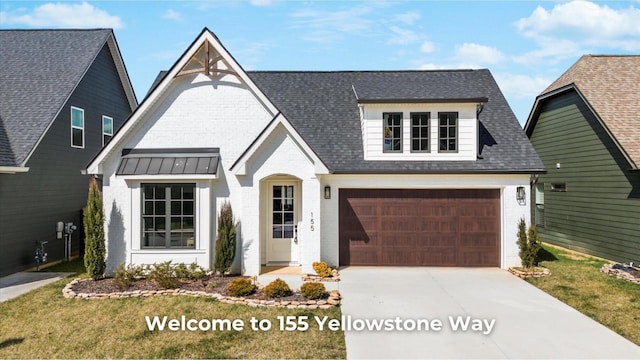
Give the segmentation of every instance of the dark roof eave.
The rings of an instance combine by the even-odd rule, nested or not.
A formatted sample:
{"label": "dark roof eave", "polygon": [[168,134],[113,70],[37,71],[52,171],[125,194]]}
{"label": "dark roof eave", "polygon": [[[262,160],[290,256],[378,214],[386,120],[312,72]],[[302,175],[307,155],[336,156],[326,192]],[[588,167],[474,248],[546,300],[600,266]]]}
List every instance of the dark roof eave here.
{"label": "dark roof eave", "polygon": [[359,99],[357,100],[359,104],[379,104],[402,103],[483,103],[488,102],[488,97],[480,97],[478,98],[458,98],[436,99],[404,99],[400,98],[394,99]]}
{"label": "dark roof eave", "polygon": [[548,171],[541,169],[508,170],[380,170],[372,169],[370,170],[335,170],[331,171],[331,174],[340,175],[346,175],[350,174],[357,175],[365,175],[379,174],[383,175],[394,174],[426,174],[430,175],[445,174],[449,175],[452,174],[457,174],[461,175],[466,174],[510,174],[543,174]]}

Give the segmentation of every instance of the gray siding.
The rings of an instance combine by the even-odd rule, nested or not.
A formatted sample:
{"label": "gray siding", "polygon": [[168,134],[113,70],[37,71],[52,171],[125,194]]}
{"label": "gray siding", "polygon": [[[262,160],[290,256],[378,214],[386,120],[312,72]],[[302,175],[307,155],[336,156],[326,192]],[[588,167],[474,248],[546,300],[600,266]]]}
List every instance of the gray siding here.
{"label": "gray siding", "polygon": [[[28,173],[18,174],[0,174],[0,242],[2,249],[0,253],[0,276],[35,266],[34,253],[37,240],[48,240],[46,247],[49,262],[62,259],[64,255],[64,241],[55,239],[55,225],[57,221],[73,222],[82,228],[81,209],[86,205],[89,177],[80,173],[102,147],[102,114],[114,118],[114,129],[119,128],[132,111],[129,105],[109,50],[105,45],[67,102],[62,109],[26,165],[31,168]],[[85,110],[85,149],[71,148],[70,109],[71,105]],[[77,231],[73,237],[73,252],[79,252],[80,235]]]}
{"label": "gray siding", "polygon": [[[539,229],[543,241],[616,261],[640,261],[640,173],[628,171],[632,168],[597,119],[574,90],[544,101],[541,105],[539,116],[530,138],[537,152],[543,161],[548,173],[540,176],[539,181],[545,184],[545,226]],[[565,183],[567,192],[552,192],[550,186],[554,183]],[[560,163],[560,169],[556,169],[556,163]]]}

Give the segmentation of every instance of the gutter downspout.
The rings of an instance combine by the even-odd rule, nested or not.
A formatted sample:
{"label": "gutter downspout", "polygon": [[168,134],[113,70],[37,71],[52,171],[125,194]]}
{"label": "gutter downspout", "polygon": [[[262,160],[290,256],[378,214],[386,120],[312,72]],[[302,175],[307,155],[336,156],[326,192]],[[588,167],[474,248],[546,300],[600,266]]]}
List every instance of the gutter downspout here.
{"label": "gutter downspout", "polygon": [[476,120],[477,124],[476,128],[477,136],[477,158],[478,160],[483,159],[483,158],[480,153],[480,132],[479,127],[480,129],[480,123],[479,116],[482,112],[484,108],[484,102],[481,102],[477,104],[476,109]]}

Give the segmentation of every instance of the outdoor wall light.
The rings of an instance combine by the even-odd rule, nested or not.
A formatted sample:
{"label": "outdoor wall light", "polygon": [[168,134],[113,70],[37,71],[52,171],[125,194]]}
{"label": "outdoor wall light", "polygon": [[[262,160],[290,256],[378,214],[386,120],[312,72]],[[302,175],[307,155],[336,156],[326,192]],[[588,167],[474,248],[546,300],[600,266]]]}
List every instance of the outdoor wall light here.
{"label": "outdoor wall light", "polygon": [[327,199],[331,199],[331,187],[327,185],[327,186],[324,187],[324,198]]}
{"label": "outdoor wall light", "polygon": [[519,204],[521,205],[525,205],[526,202],[525,197],[526,199],[526,194],[525,187],[522,186],[518,186],[516,191],[516,195],[518,203]]}

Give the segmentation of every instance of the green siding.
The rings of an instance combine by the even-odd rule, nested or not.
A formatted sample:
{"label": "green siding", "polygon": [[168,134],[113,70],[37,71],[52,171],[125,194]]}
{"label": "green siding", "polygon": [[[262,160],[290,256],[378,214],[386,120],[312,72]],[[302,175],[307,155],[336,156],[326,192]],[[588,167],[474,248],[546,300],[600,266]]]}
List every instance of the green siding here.
{"label": "green siding", "polygon": [[[538,181],[545,184],[545,226],[539,228],[543,241],[612,260],[640,263],[640,172],[629,172],[631,167],[597,119],[574,90],[542,101],[538,117],[530,139],[549,173],[540,176]],[[566,183],[567,192],[551,192],[551,183]],[[556,169],[556,163],[560,163],[560,169]]]}

